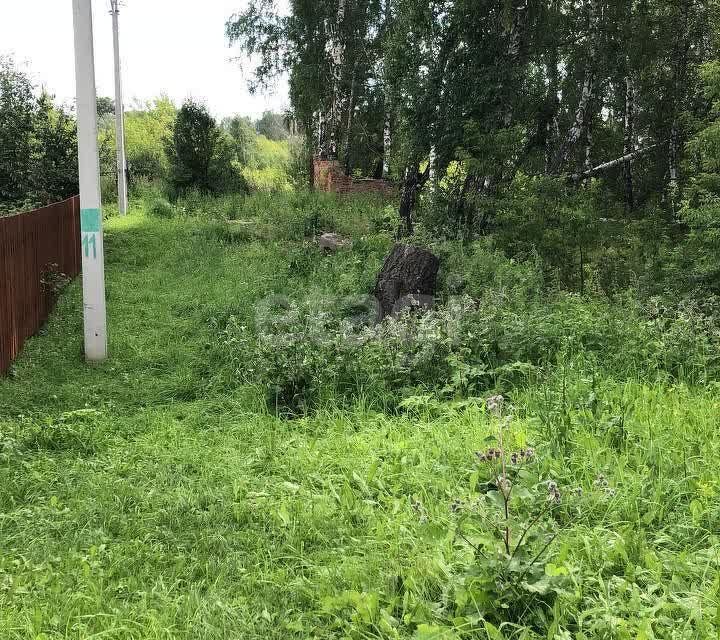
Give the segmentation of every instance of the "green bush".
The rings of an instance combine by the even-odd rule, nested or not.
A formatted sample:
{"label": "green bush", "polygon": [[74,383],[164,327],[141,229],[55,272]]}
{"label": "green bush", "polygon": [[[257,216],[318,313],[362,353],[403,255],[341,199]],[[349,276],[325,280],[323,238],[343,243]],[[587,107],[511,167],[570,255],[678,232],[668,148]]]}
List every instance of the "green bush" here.
{"label": "green bush", "polygon": [[77,158],[77,137],[75,118],[64,107],[56,105],[53,98],[44,91],[38,92],[28,73],[18,68],[11,57],[0,56],[0,206],[5,210],[25,210],[28,204],[45,205],[72,196],[78,192]]}
{"label": "green bush", "polygon": [[[375,325],[371,322],[373,302],[364,301],[364,315],[347,315],[347,301],[326,297],[297,303],[279,299],[279,307],[266,310],[254,331],[248,321],[231,318],[221,335],[219,347],[231,376],[246,384],[259,384],[265,389],[269,405],[282,412],[303,413],[333,399],[351,401],[363,397],[383,408],[394,408],[407,395],[429,392],[443,399],[482,395],[497,388],[524,384],[528,377],[573,362],[589,375],[601,374],[620,380],[645,380],[668,379],[698,383],[707,382],[720,372],[720,332],[716,317],[687,304],[671,310],[652,305],[642,308],[628,300],[620,304],[584,301],[574,295],[560,295],[550,301],[535,300],[519,304],[508,298],[501,284],[500,290],[490,290],[478,301],[465,296],[450,298],[446,304],[422,315],[404,314]],[[292,272],[304,272],[297,264]]]}
{"label": "green bush", "polygon": [[160,198],[153,201],[148,208],[150,215],[161,218],[172,218],[176,213],[176,208],[167,200]]}
{"label": "green bush", "polygon": [[374,325],[377,309],[372,299],[352,297],[344,300],[320,299],[300,304],[287,302],[284,298],[269,299],[259,315],[255,332],[236,318],[231,318],[221,335],[219,346],[237,377],[245,384],[260,384],[265,390],[269,406],[282,413],[305,412],[332,398],[352,400],[364,396],[372,398],[374,402],[395,404],[400,400],[395,392],[432,385],[448,379],[448,368],[451,356],[470,349],[468,342],[475,339],[465,322],[465,315],[471,303],[467,298],[445,309],[419,317],[405,315]]}
{"label": "green bush", "polygon": [[169,186],[173,199],[192,189],[208,194],[218,194],[248,190],[236,161],[235,144],[227,133],[219,128],[205,106],[188,100],[180,110],[175,121],[172,138],[167,145],[167,152],[170,162],[170,179]]}
{"label": "green bush", "polygon": [[495,248],[494,241],[489,237],[467,244],[457,241],[447,241],[436,244],[430,248],[442,259],[441,281],[446,292],[450,294],[466,293],[474,298],[481,298],[491,291],[504,300],[513,300],[517,303],[538,298],[544,287],[542,263],[536,253],[524,262],[509,258]]}

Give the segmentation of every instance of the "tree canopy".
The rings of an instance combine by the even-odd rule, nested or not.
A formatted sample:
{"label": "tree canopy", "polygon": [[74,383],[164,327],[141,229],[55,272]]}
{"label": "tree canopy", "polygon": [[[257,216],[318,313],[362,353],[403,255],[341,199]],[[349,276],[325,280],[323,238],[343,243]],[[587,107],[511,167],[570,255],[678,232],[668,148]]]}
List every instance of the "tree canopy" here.
{"label": "tree canopy", "polygon": [[12,58],[0,58],[0,209],[11,210],[15,207],[41,205],[68,197],[77,192],[77,144],[75,122],[69,111],[55,104],[52,97],[44,92],[38,93],[27,73],[18,68]]}
{"label": "tree canopy", "polygon": [[436,203],[443,203],[445,221],[479,231],[493,220],[487,215],[488,200],[506,193],[520,175],[572,181],[576,189],[599,177],[608,193],[629,213],[657,203],[670,215],[678,214],[681,195],[692,178],[687,145],[713,116],[712,97],[703,86],[710,68],[705,65],[717,57],[718,0],[425,0],[291,0],[289,14],[282,14],[273,0],[262,0],[227,21],[228,40],[258,61],[251,84],[254,89],[269,83],[279,73],[288,72],[293,113],[316,155],[340,159],[348,172],[387,175],[403,182],[405,214],[409,216],[417,196],[430,182]]}

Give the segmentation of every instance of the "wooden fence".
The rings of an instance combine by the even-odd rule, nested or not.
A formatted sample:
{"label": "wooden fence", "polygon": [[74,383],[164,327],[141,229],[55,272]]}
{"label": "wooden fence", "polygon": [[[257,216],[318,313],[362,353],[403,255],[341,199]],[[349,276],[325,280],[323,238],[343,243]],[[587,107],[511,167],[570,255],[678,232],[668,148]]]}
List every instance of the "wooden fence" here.
{"label": "wooden fence", "polygon": [[81,272],[80,219],[78,196],[34,211],[0,218],[0,374],[5,373],[27,339],[38,331],[46,321],[56,299],[55,283],[65,276],[73,278]]}

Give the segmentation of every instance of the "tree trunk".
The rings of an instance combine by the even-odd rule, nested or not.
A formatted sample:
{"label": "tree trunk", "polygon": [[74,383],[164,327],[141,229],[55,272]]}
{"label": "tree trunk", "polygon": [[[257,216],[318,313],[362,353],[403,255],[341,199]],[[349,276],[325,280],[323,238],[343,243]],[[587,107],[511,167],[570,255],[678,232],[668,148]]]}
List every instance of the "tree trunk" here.
{"label": "tree trunk", "polygon": [[[627,158],[634,150],[635,142],[634,123],[635,101],[635,95],[634,80],[629,73],[625,79],[625,105],[624,128],[624,154]],[[631,158],[624,161],[625,196],[626,205],[629,212],[633,212],[635,207],[634,196],[634,189],[632,167],[632,160]]]}
{"label": "tree trunk", "polygon": [[629,154],[597,166],[589,170],[587,170],[571,175],[570,178],[574,181],[578,182],[594,176],[598,174],[616,167],[627,162],[630,162],[656,148],[660,145],[654,144],[634,151]]}
{"label": "tree trunk", "polygon": [[585,144],[584,155],[584,169],[586,173],[593,168],[592,161],[592,147],[593,139],[592,122],[589,118],[588,121],[585,125],[584,130],[584,140]]}
{"label": "tree trunk", "polygon": [[437,153],[435,144],[430,148],[429,160],[429,164],[428,168],[429,176],[428,178],[429,182],[429,188],[431,192],[434,192],[436,184],[437,172]]}
{"label": "tree trunk", "polygon": [[590,117],[589,110],[595,89],[598,39],[599,5],[599,0],[590,0],[588,4],[589,47],[580,98],[573,123],[552,164],[551,173],[558,173],[566,163],[571,149],[582,139],[587,139],[588,124]]}
{"label": "tree trunk", "polygon": [[670,185],[673,190],[677,187],[678,179],[678,163],[677,159],[678,153],[678,143],[679,135],[677,121],[673,121],[669,146],[669,155],[668,159],[670,180]]}
{"label": "tree trunk", "polygon": [[386,259],[378,276],[374,294],[380,305],[382,319],[391,314],[399,305],[405,296],[424,296],[431,297],[435,295],[439,262],[438,258],[428,251],[417,247],[401,244],[396,244]]}
{"label": "tree trunk", "polygon": [[[507,67],[512,73],[516,73],[519,69],[518,61],[524,45],[528,11],[528,0],[513,0],[510,6],[512,13],[510,28],[508,34],[508,41],[506,53]],[[503,117],[503,126],[508,129],[511,126],[514,115],[514,105],[511,99],[506,105]]]}
{"label": "tree trunk", "polygon": [[355,87],[357,62],[353,67],[347,117],[345,141],[346,141],[345,152],[345,163],[344,161],[346,175],[351,175],[352,170],[351,163],[352,132],[355,106]]}
{"label": "tree trunk", "polygon": [[342,33],[342,29],[345,19],[348,0],[339,0],[335,26],[330,49],[332,61],[332,74],[333,78],[330,134],[328,156],[334,159],[337,158],[339,132],[341,128],[341,92],[345,51]]}
{"label": "tree trunk", "polygon": [[588,69],[585,75],[581,96],[573,124],[555,159],[552,164],[551,173],[558,173],[567,162],[570,151],[583,136],[587,126],[587,120],[589,104],[592,97],[594,82],[594,72]]}
{"label": "tree trunk", "polygon": [[389,102],[386,95],[385,120],[383,134],[383,150],[382,173],[382,178],[387,180],[389,176],[390,162],[390,156],[392,140]]}
{"label": "tree trunk", "polygon": [[419,165],[416,163],[406,169],[404,182],[402,189],[399,211],[400,218],[404,223],[404,233],[409,236],[414,232],[413,216],[418,194],[429,178],[429,166],[422,175],[419,171]]}
{"label": "tree trunk", "polygon": [[[392,140],[391,122],[392,104],[387,75],[387,71],[384,67],[384,112],[383,145],[382,178],[387,180],[389,176],[390,162],[390,156]],[[391,0],[385,0],[385,29],[389,28],[391,20]]]}
{"label": "tree trunk", "polygon": [[550,52],[547,67],[548,85],[547,100],[544,117],[545,173],[550,174],[553,160],[554,141],[559,137],[558,111],[560,106],[560,100],[558,96],[560,83],[558,67],[558,51],[555,46]]}
{"label": "tree trunk", "polygon": [[317,150],[316,152],[318,157],[323,159],[327,157],[326,135],[327,133],[326,128],[326,124],[323,111],[318,111],[318,118],[317,141]]}

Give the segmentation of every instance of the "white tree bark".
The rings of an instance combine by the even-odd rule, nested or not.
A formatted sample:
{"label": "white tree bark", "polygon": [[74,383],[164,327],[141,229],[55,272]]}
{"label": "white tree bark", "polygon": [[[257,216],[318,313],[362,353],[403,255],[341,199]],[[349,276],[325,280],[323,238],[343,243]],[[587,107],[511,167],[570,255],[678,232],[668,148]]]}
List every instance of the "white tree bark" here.
{"label": "white tree bark", "polygon": [[[384,81],[384,110],[385,112],[383,134],[383,160],[382,179],[388,179],[389,177],[391,148],[392,144],[391,116],[392,110],[392,100],[390,95],[389,82],[387,76],[387,71],[384,67],[383,71],[385,76]],[[385,16],[385,28],[388,29],[391,21],[391,0],[385,0],[384,10]]]}
{"label": "white tree bark", "polygon": [[[624,126],[624,155],[629,156],[635,149],[635,133],[634,129],[635,115],[635,89],[634,80],[631,74],[628,74],[625,79],[625,103]],[[634,208],[634,189],[632,167],[632,157],[624,162],[625,189],[626,205],[631,212]]]}
{"label": "white tree bark", "polygon": [[589,40],[589,48],[580,98],[573,123],[562,146],[554,162],[554,172],[559,171],[567,161],[570,151],[587,132],[589,121],[589,115],[588,110],[595,90],[598,37],[599,7],[599,0],[589,0],[588,6]]}
{"label": "white tree bark", "polygon": [[382,179],[388,179],[389,175],[392,138],[390,115],[389,99],[386,92],[386,97],[385,118],[383,136],[383,162]]}
{"label": "white tree bark", "polygon": [[570,176],[572,180],[577,181],[585,180],[598,174],[616,167],[629,161],[632,161],[654,149],[656,149],[659,145],[656,144],[636,150],[631,153],[579,173],[574,174]]}
{"label": "white tree bark", "polygon": [[429,189],[431,193],[435,191],[436,182],[437,174],[437,153],[436,146],[433,144],[431,147],[429,157]]}
{"label": "white tree bark", "polygon": [[589,122],[584,126],[585,132],[585,155],[584,166],[586,171],[592,169],[592,152],[593,134]]}
{"label": "white tree bark", "polygon": [[341,88],[345,53],[343,39],[341,33],[345,18],[348,0],[339,0],[333,36],[330,45],[330,54],[332,65],[332,74],[333,78],[330,132],[328,155],[337,159],[338,134],[341,127]]}
{"label": "white tree bark", "polygon": [[324,156],[326,151],[325,140],[326,137],[324,113],[320,110],[317,115],[318,128],[317,129],[317,143],[316,152],[319,158],[320,157]]}

